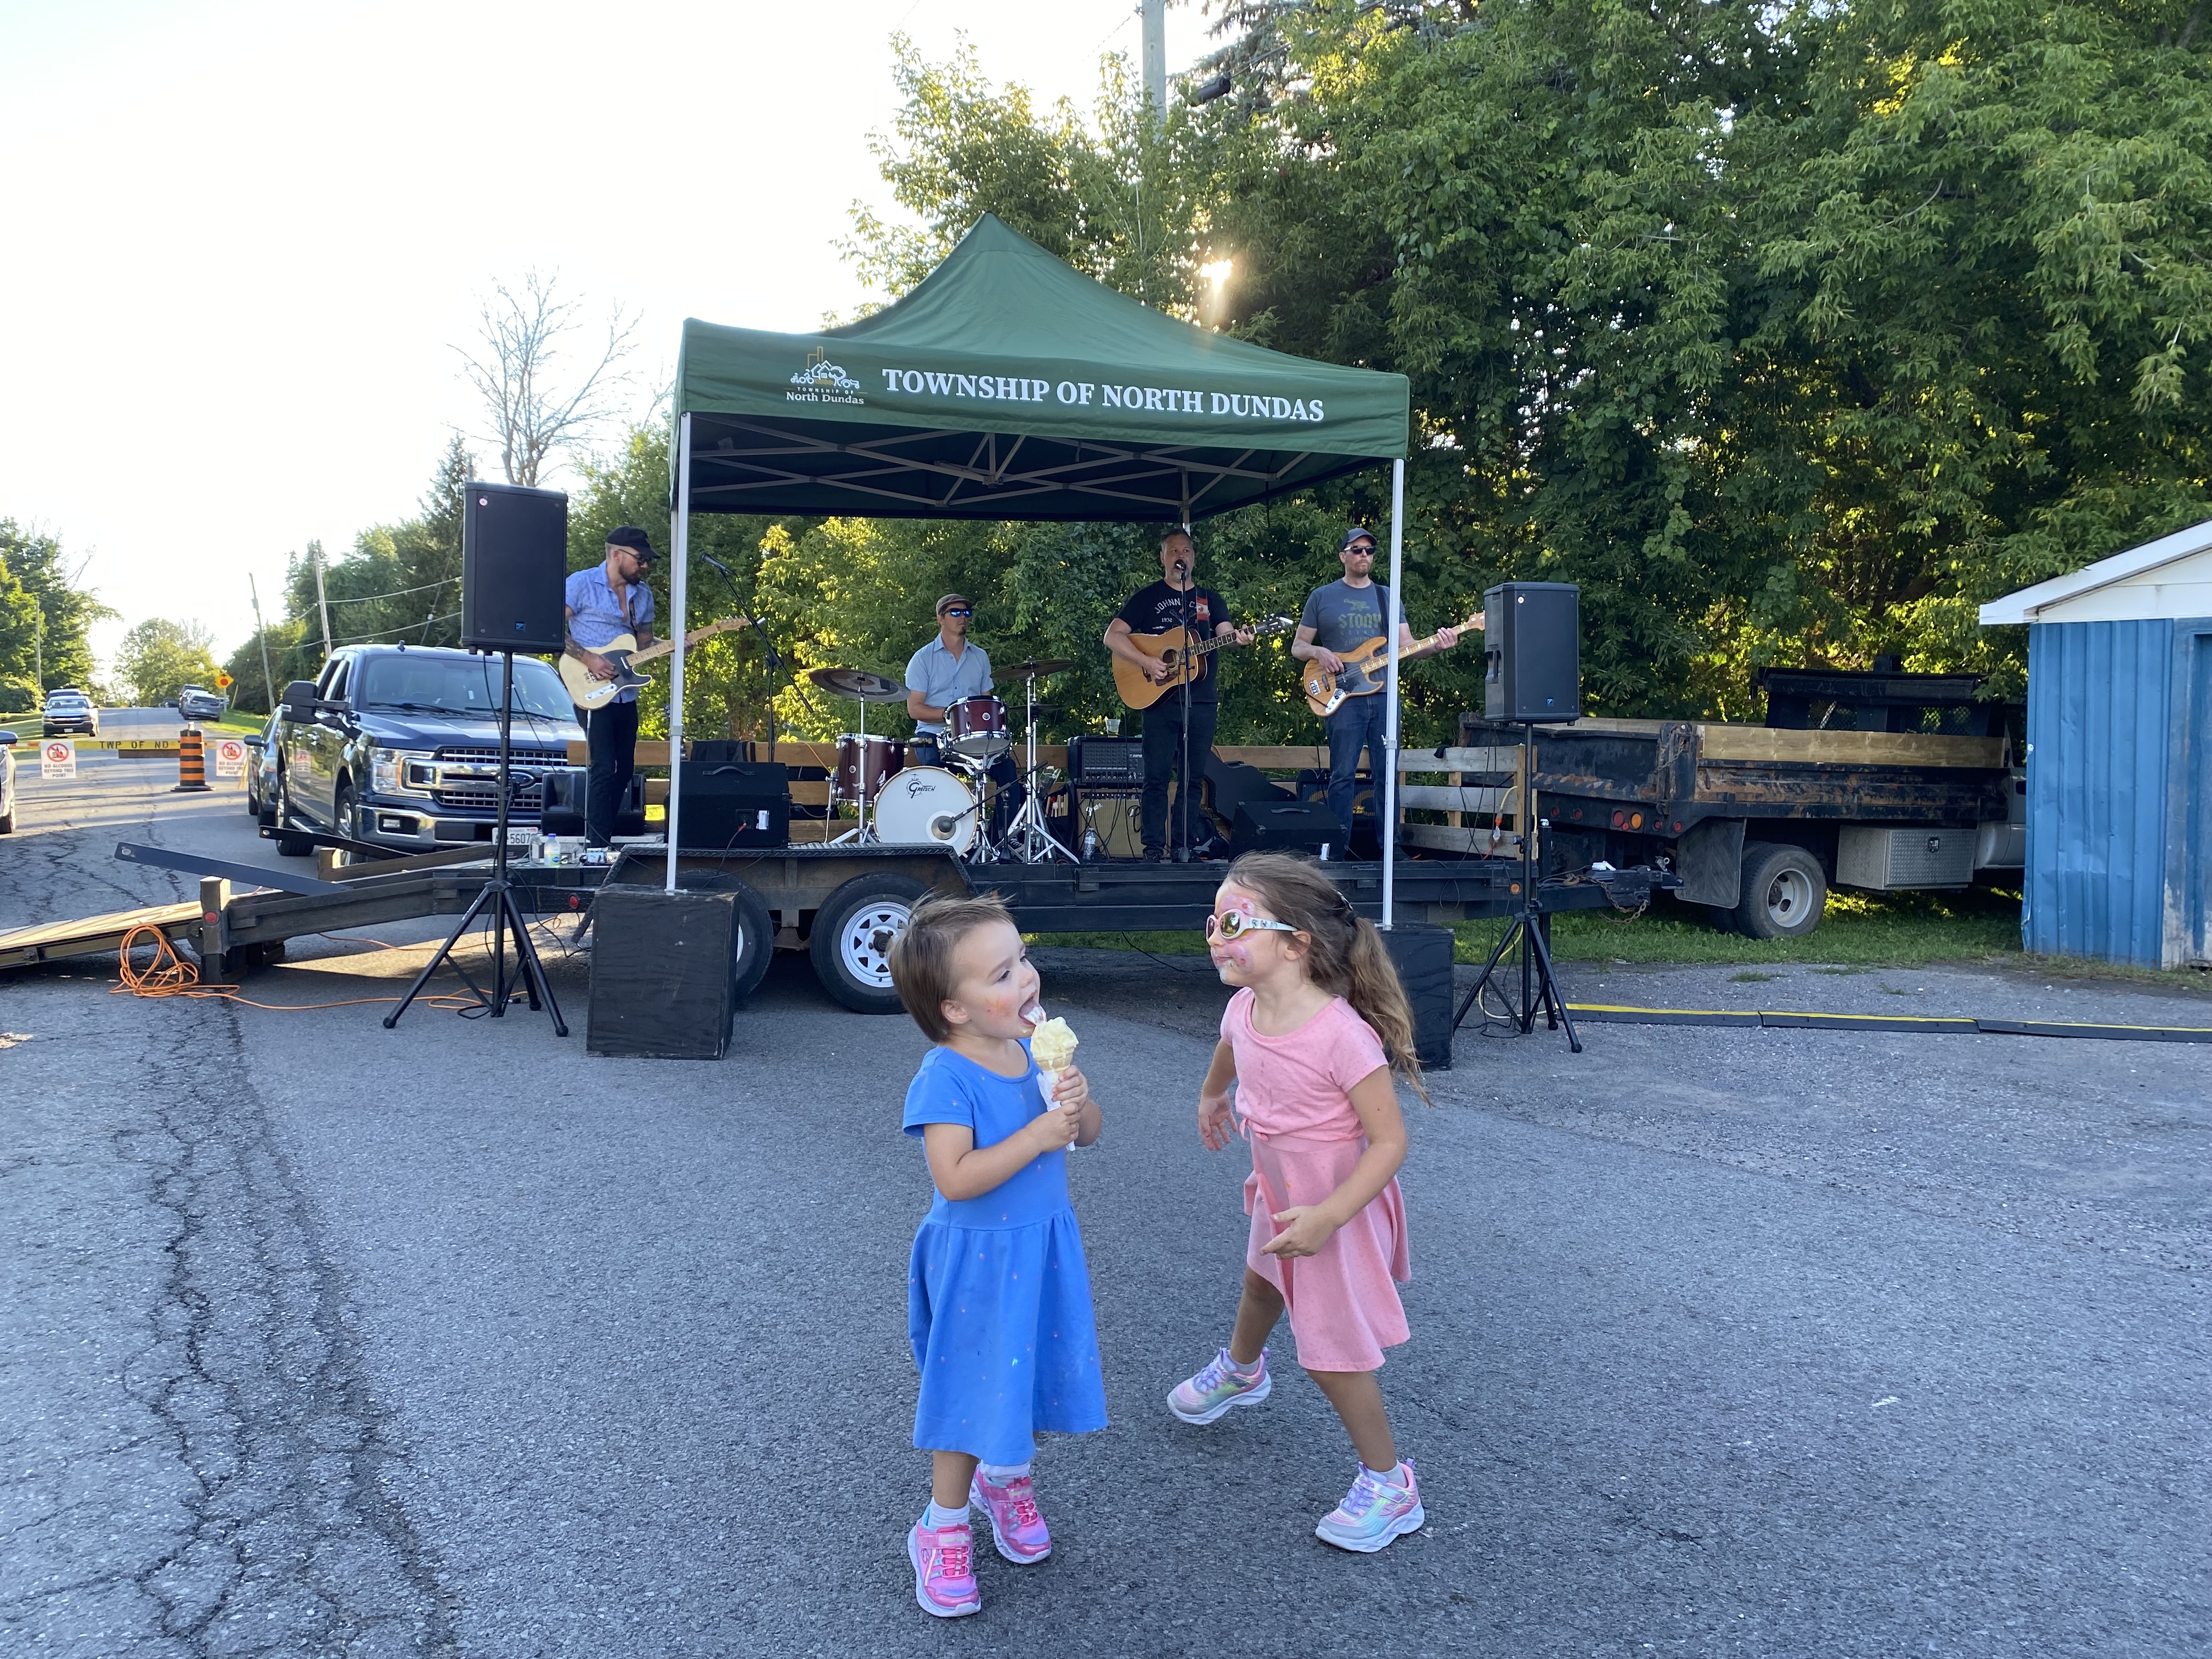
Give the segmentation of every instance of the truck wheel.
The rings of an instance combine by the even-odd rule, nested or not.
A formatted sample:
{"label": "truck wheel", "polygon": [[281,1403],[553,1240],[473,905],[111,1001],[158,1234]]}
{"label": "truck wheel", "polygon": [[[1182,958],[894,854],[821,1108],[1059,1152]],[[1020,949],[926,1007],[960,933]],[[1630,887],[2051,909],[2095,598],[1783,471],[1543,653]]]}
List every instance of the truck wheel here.
{"label": "truck wheel", "polygon": [[741,1003],[758,988],[771,963],[775,949],[775,921],[768,905],[757,890],[737,878],[714,874],[688,884],[694,891],[732,891],[736,896],[736,936],[732,941],[732,983],[733,1000]]}
{"label": "truck wheel", "polygon": [[313,835],[289,833],[291,814],[289,796],[289,775],[280,775],[276,815],[277,851],[280,855],[289,857],[309,857],[316,851]]}
{"label": "truck wheel", "polygon": [[1823,914],[1828,889],[1819,860],[1802,848],[1788,844],[1752,842],[1746,846],[1742,866],[1742,899],[1733,913],[1736,930],[1750,939],[1799,939],[1815,932]]}
{"label": "truck wheel", "polygon": [[833,891],[817,914],[809,947],[817,977],[833,997],[849,1008],[865,1013],[886,1014],[900,1012],[902,1006],[891,981],[888,957],[891,942],[903,931],[915,902],[931,890],[918,879],[888,872],[856,877]]}

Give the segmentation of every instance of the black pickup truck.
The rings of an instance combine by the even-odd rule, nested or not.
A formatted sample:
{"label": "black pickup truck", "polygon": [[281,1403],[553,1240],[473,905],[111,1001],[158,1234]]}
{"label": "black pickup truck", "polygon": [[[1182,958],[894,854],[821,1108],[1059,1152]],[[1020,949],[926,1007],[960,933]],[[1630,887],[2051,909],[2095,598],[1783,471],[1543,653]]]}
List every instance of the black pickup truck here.
{"label": "black pickup truck", "polygon": [[[299,856],[313,852],[318,831],[408,854],[490,841],[495,830],[501,662],[496,658],[448,649],[378,645],[342,648],[333,653],[317,680],[288,686],[277,735],[277,779],[261,824],[283,854]],[[567,744],[585,736],[559,676],[541,659],[514,659],[510,832],[520,839],[534,830],[543,803],[543,773],[567,764]]]}

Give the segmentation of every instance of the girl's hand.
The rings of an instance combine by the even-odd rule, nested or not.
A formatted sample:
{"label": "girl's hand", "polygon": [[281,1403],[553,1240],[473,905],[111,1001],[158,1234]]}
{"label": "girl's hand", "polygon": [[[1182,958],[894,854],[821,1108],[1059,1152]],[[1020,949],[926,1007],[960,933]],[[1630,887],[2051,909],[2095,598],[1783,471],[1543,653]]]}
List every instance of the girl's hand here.
{"label": "girl's hand", "polygon": [[1020,1133],[1028,1138],[1036,1156],[1064,1151],[1073,1143],[1081,1126],[1082,1113],[1048,1107],[1038,1113]]}
{"label": "girl's hand", "polygon": [[1261,1248],[1261,1252],[1282,1258],[1310,1257],[1324,1246],[1338,1229],[1338,1224],[1329,1221],[1319,1206],[1295,1206],[1280,1212],[1274,1212],[1271,1218],[1283,1230]]}
{"label": "girl's hand", "polygon": [[1225,1089],[1217,1093],[1202,1093],[1199,1103],[1198,1125],[1202,1142],[1209,1151],[1224,1151],[1231,1143],[1235,1133],[1230,1093]]}
{"label": "girl's hand", "polygon": [[1071,1066],[1060,1070],[1058,1074],[1052,1103],[1071,1115],[1079,1112],[1091,1098],[1087,1080],[1079,1069]]}

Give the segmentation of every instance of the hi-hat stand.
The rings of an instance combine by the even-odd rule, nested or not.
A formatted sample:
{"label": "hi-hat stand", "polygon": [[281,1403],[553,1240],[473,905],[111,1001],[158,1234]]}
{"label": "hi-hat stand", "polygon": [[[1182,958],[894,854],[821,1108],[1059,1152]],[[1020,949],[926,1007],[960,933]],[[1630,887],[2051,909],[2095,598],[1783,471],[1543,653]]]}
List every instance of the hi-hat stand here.
{"label": "hi-hat stand", "polygon": [[1014,671],[1032,670],[1024,675],[1026,690],[1026,715],[1025,797],[1023,806],[999,839],[997,847],[1014,860],[1027,863],[1049,863],[1056,856],[1075,864],[1082,861],[1052,834],[1045,821],[1042,792],[1038,788],[1037,736],[1037,709],[1035,690],[1039,672],[1054,672],[1054,664],[1016,664]]}
{"label": "hi-hat stand", "polygon": [[504,650],[498,769],[498,803],[494,840],[494,874],[382,1024],[392,1030],[483,912],[490,910],[493,987],[488,994],[456,960],[453,968],[490,1018],[503,1018],[510,995],[506,939],[511,925],[517,961],[514,982],[526,992],[530,1009],[549,1011],[557,1036],[569,1035],[507,878],[507,826],[512,788],[510,736],[512,718],[514,651]]}
{"label": "hi-hat stand", "polygon": [[[1512,918],[1455,1014],[1450,1029],[1454,1034],[1494,981],[1509,1018],[1522,1036],[1531,1033],[1540,1006],[1550,1030],[1565,1028],[1572,1054],[1583,1050],[1553,968],[1539,893],[1539,821],[1533,787],[1534,722],[1524,721],[1517,790],[1521,803],[1522,909]],[[1510,953],[1519,967],[1520,993],[1516,1007],[1498,970]]]}

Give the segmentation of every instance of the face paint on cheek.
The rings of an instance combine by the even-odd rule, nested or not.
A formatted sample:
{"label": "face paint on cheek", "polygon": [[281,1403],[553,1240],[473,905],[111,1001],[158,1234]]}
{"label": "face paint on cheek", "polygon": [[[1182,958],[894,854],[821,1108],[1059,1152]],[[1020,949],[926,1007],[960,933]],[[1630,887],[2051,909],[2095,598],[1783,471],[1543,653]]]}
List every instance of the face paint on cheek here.
{"label": "face paint on cheek", "polygon": [[1251,963],[1250,948],[1245,944],[1239,941],[1228,943],[1226,949],[1228,958],[1233,964],[1240,968],[1248,968]]}

